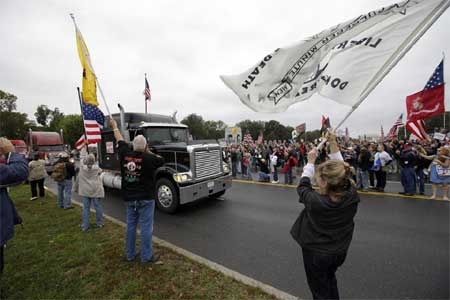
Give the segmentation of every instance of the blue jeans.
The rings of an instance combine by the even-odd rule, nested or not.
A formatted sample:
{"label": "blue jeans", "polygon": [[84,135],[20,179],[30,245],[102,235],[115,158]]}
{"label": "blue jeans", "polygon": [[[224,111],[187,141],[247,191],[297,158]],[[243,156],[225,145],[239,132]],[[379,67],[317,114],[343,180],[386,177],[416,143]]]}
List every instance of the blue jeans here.
{"label": "blue jeans", "polygon": [[153,256],[152,244],[153,224],[155,204],[155,200],[140,200],[138,201],[131,201],[127,202],[126,221],[127,225],[126,232],[126,254],[127,260],[134,260],[136,256],[136,252],[135,248],[136,244],[136,233],[138,222],[140,227],[141,249],[141,262],[148,262]]}
{"label": "blue jeans", "polygon": [[259,181],[262,182],[269,182],[270,180],[270,174],[265,173],[260,171],[258,174],[259,174]]}
{"label": "blue jeans", "polygon": [[63,208],[65,208],[70,207],[71,203],[72,189],[72,179],[67,179],[62,182],[57,182],[58,188],[57,201],[58,207]]}
{"label": "blue jeans", "polygon": [[96,222],[97,226],[103,226],[103,215],[102,206],[99,198],[83,197],[83,203],[82,224],[82,229],[86,231],[89,227],[90,207],[92,202],[96,212]]}
{"label": "blue jeans", "polygon": [[369,173],[366,169],[366,172],[359,168],[357,168],[357,188],[368,189],[369,185]]}
{"label": "blue jeans", "polygon": [[416,172],[417,178],[417,182],[419,189],[419,193],[424,194],[425,190],[425,175],[423,169],[417,169]]}
{"label": "blue jeans", "polygon": [[416,176],[414,168],[410,167],[403,167],[400,172],[401,176],[401,183],[403,186],[405,194],[406,193],[416,194]]}
{"label": "blue jeans", "polygon": [[291,168],[290,166],[284,175],[284,183],[287,184],[291,184],[293,183],[292,172],[292,167]]}

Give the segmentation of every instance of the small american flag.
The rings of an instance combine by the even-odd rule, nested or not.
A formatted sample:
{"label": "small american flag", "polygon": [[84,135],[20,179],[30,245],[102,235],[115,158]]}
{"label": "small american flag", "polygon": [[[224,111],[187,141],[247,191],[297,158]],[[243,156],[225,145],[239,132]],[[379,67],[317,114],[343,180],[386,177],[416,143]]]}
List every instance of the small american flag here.
{"label": "small american flag", "polygon": [[147,82],[147,77],[145,77],[145,87],[144,92],[143,92],[145,96],[145,100],[151,101],[151,93],[148,81]]}
{"label": "small american flag", "polygon": [[244,144],[253,145],[254,142],[253,141],[251,134],[247,132],[244,136],[243,140]]}
{"label": "small american flag", "polygon": [[87,140],[89,144],[97,143],[101,141],[101,129],[103,128],[105,120],[105,116],[98,107],[88,104],[82,103],[83,114],[85,131]]}
{"label": "small american flag", "polygon": [[389,131],[387,138],[387,139],[391,139],[397,136],[398,130],[398,128],[404,126],[403,121],[402,123],[403,114],[402,112]]}

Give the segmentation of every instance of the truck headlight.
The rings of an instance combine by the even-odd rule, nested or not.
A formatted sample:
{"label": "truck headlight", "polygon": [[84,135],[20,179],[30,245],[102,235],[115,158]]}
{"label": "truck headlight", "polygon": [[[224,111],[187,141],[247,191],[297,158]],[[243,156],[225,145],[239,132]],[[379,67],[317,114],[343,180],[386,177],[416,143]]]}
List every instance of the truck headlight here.
{"label": "truck headlight", "polygon": [[188,173],[176,173],[174,174],[173,175],[173,179],[178,183],[182,183],[192,179],[191,178],[192,176]]}
{"label": "truck headlight", "polygon": [[229,165],[225,162],[223,162],[223,169],[224,173],[229,173],[230,171]]}

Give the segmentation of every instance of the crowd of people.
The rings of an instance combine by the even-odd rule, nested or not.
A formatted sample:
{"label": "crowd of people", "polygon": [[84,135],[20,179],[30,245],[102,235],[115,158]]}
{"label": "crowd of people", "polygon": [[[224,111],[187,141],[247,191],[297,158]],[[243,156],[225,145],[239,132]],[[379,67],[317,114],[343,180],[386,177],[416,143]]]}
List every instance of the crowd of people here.
{"label": "crowd of people", "polygon": [[[361,191],[372,191],[384,192],[388,173],[399,174],[404,191],[400,193],[410,196],[417,194],[425,195],[425,183],[428,181],[432,183],[432,192],[431,199],[436,199],[438,186],[442,185],[443,199],[448,200],[448,186],[450,178],[446,171],[449,167],[449,161],[444,158],[449,156],[447,152],[450,147],[450,140],[414,141],[408,141],[395,139],[388,141],[380,142],[374,141],[347,139],[338,139],[338,145],[344,159],[352,168],[357,189]],[[318,142],[298,142],[269,140],[259,144],[251,143],[232,144],[225,148],[223,154],[224,158],[231,166],[232,176],[256,180],[264,182],[280,183],[280,173],[284,174],[284,184],[292,184],[294,179],[301,171],[303,167],[307,162],[307,153],[317,146]],[[316,165],[329,159],[329,147],[325,146],[318,154]]]}
{"label": "crowd of people", "polygon": [[[358,190],[385,192],[387,173],[400,173],[403,190],[399,193],[408,196],[416,194],[424,195],[426,179],[432,183],[432,193],[429,198],[434,199],[438,198],[438,186],[442,187],[442,200],[448,200],[448,186],[450,182],[450,142],[436,140],[424,142],[414,142],[394,139],[387,142],[383,142],[337,139],[333,132],[328,132],[322,147],[318,147],[317,143],[278,141],[265,141],[259,144],[243,143],[226,147],[223,151],[223,158],[230,164],[233,178],[239,176],[252,180],[255,172],[258,181],[280,183],[279,173],[284,174],[284,184],[293,184],[293,179],[301,174],[297,190],[300,202],[305,206],[291,229],[291,235],[302,247],[303,261],[308,283],[314,298],[339,298],[335,271],[344,263],[354,230],[354,221],[359,201]],[[139,256],[142,264],[159,262],[159,255],[153,252],[152,242],[155,201],[154,171],[164,164],[164,158],[149,151],[146,139],[141,135],[136,136],[132,142],[132,149],[125,141],[112,118],[110,124],[117,142],[122,178],[122,192],[126,207],[125,261],[134,261]],[[57,184],[57,206],[64,209],[72,209],[71,200],[73,191],[79,194],[83,200],[81,231],[89,230],[90,206],[94,206],[96,213],[96,226],[100,228],[104,227],[101,200],[105,194],[95,155],[82,152],[80,164],[77,168],[67,154],[62,154],[54,169],[51,177]],[[0,165],[0,211],[2,228],[0,238],[0,271],[2,271],[4,246],[13,234],[14,225],[19,224],[21,220],[8,194],[8,187],[28,179],[31,191],[31,201],[45,197],[44,182],[46,177],[45,162],[35,155],[29,163],[23,155],[14,153],[14,147],[6,138],[0,138],[0,155],[5,159]],[[136,233],[138,224],[141,230],[141,252],[136,251]],[[317,186],[317,191],[312,188],[313,184]]]}

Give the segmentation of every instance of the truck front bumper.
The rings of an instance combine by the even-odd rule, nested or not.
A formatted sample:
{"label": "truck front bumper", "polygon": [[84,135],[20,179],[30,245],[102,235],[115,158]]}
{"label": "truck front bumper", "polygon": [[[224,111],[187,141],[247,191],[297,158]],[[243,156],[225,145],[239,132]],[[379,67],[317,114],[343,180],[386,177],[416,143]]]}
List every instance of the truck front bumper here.
{"label": "truck front bumper", "polygon": [[232,178],[231,174],[208,180],[202,182],[187,186],[179,187],[180,198],[180,204],[184,204],[219,193],[225,190],[232,187]]}

